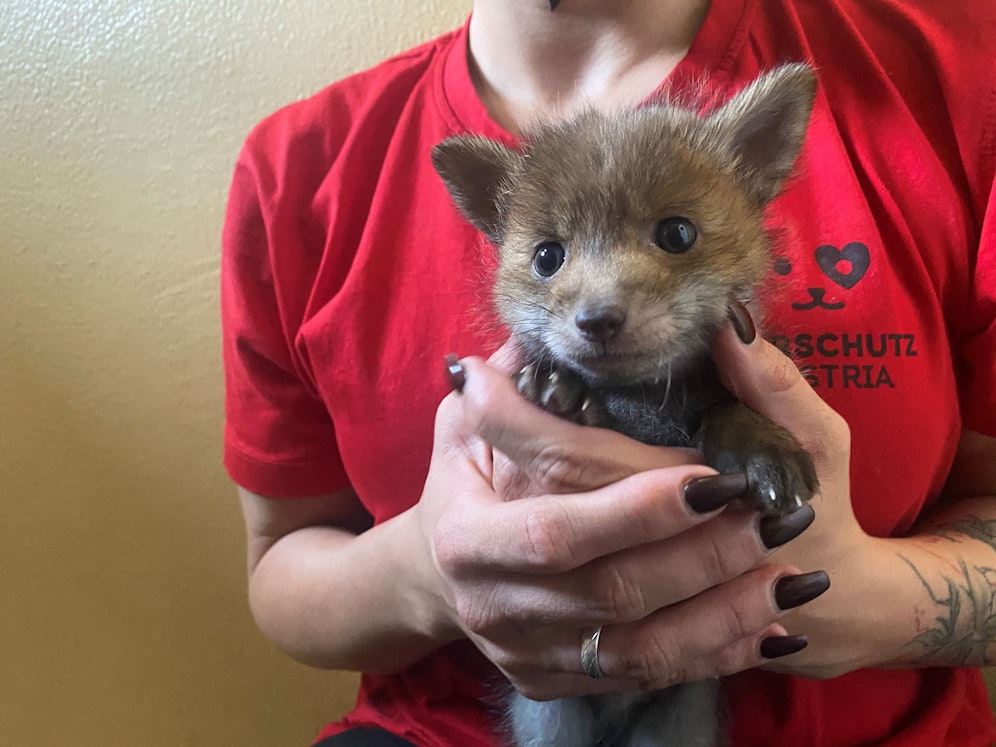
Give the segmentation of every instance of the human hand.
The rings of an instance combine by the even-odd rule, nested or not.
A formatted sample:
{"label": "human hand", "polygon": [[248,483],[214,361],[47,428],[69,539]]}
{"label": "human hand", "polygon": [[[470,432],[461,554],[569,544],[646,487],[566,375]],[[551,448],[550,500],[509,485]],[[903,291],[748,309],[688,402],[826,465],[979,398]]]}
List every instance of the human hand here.
{"label": "human hand", "polygon": [[[563,427],[565,420],[545,414],[530,427],[515,429],[519,423],[491,416],[485,405],[472,411],[481,419],[476,426],[476,434],[487,447],[492,484],[497,494],[508,500],[549,493],[574,492],[597,489],[642,471],[683,465],[702,464],[701,455],[693,448],[662,448],[646,445],[604,430]],[[509,377],[521,370],[525,358],[513,339],[488,359],[488,366]],[[505,443],[505,451],[491,449],[490,444]],[[535,414],[536,408],[520,408],[524,414]],[[510,426],[513,430],[512,436],[503,431]],[[500,391],[507,391],[504,382],[500,382]],[[517,398],[512,404],[522,406]],[[527,418],[522,424],[533,424]]]}
{"label": "human hand", "polygon": [[[785,610],[823,591],[823,577],[797,576],[793,566],[765,562],[772,546],[784,542],[806,527],[811,514],[762,522],[753,511],[722,509],[747,489],[743,476],[720,476],[695,462],[689,451],[645,446],[611,431],[580,427],[544,412],[518,395],[508,375],[517,365],[506,349],[491,365],[476,357],[461,361],[462,394],[448,396],[438,411],[433,455],[423,496],[415,511],[431,567],[428,590],[437,600],[438,624],[446,637],[469,637],[525,696],[540,699],[624,689],[662,687],[681,681],[730,674],[802,645],[777,622]],[[580,658],[581,629],[603,625],[597,662],[606,678],[597,682],[583,673]],[[518,501],[524,485],[531,496]],[[505,454],[509,465],[496,468]]]}
{"label": "human hand", "polygon": [[799,540],[777,551],[771,559],[807,570],[821,568],[833,579],[833,587],[817,601],[792,612],[783,624],[808,638],[809,646],[803,651],[765,667],[773,670],[811,677],[832,677],[873,662],[872,643],[854,635],[867,608],[855,598],[863,584],[862,576],[883,559],[887,549],[881,541],[868,535],[858,524],[850,499],[850,432],[846,421],[819,397],[788,357],[760,337],[754,337],[751,321],[741,322],[741,337],[732,326],[721,329],[713,351],[723,383],[744,404],[788,430],[813,457],[821,490],[811,501],[816,516],[812,526]]}

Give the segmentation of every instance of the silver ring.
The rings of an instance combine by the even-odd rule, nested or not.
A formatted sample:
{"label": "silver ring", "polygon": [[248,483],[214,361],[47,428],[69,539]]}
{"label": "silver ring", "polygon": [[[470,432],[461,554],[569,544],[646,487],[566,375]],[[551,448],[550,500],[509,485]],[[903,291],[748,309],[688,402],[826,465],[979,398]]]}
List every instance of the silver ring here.
{"label": "silver ring", "polygon": [[602,628],[599,626],[594,628],[586,628],[582,629],[581,647],[581,662],[582,668],[586,674],[594,680],[598,680],[603,679],[604,675],[598,664],[598,647],[600,635]]}

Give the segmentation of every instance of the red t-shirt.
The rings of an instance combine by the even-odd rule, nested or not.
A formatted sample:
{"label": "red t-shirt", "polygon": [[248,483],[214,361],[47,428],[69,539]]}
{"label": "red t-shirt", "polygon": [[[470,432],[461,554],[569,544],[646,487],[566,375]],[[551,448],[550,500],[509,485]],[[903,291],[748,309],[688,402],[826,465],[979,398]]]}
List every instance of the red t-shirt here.
{"label": "red t-shirt", "polygon": [[[996,6],[989,0],[910,2],[903,0],[715,0],[693,46],[668,80],[673,88],[703,80],[722,96],[783,61],[810,60],[817,66],[820,86],[798,177],[773,207],[772,223],[780,231],[777,272],[764,297],[772,339],[795,357],[813,386],[852,425],[852,495],[859,521],[872,535],[902,535],[939,495],[963,426],[996,437],[996,203],[991,196],[996,150],[996,88],[990,46],[996,35]],[[493,251],[457,213],[429,161],[431,147],[453,133],[470,132],[516,142],[488,117],[468,76],[466,27],[356,75],[271,116],[252,132],[236,166],[224,235],[222,292],[227,393],[225,463],[236,483],[264,495],[289,498],[330,493],[352,486],[378,523],[415,504],[427,473],[435,408],[448,390],[441,374],[444,353],[489,354],[504,340],[486,307]],[[732,744],[783,747],[826,745],[993,745],[996,733],[980,674],[973,669],[863,670],[823,682],[751,671],[727,680]],[[472,645],[451,644],[397,676],[364,676],[355,710],[324,734],[359,725],[379,725],[427,747],[494,745],[496,673]]]}

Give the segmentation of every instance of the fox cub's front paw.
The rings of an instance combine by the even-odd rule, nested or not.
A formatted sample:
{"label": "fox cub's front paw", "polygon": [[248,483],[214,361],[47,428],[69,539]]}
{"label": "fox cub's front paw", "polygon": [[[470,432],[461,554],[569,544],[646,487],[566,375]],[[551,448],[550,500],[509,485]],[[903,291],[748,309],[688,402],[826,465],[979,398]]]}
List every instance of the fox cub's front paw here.
{"label": "fox cub's front paw", "polygon": [[603,399],[599,394],[593,391],[574,373],[567,369],[555,368],[537,363],[529,363],[514,377],[519,393],[545,410],[560,417],[585,425],[603,427],[607,427],[610,421]]}
{"label": "fox cub's front paw", "polygon": [[711,415],[704,421],[700,437],[701,447],[706,463],[722,473],[744,472],[748,480],[748,501],[756,509],[766,514],[779,515],[790,513],[812,498],[819,488],[815,467],[811,457],[789,432],[740,404],[735,404]]}

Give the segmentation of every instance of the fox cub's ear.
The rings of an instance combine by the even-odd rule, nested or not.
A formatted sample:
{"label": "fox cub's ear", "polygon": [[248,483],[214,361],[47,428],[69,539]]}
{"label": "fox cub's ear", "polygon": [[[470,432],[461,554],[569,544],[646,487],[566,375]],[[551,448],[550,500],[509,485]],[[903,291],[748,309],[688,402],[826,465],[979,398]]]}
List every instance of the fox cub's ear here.
{"label": "fox cub's ear", "polygon": [[791,172],[805,137],[816,91],[816,80],[813,70],[806,64],[789,64],[777,68],[757,78],[753,83],[708,117],[707,122],[734,162],[742,185],[760,205],[766,204],[775,197]]}
{"label": "fox cub's ear", "polygon": [[521,165],[522,155],[496,142],[484,138],[469,136],[457,136],[446,139],[432,150],[432,162],[457,206],[465,217],[494,243],[500,244],[504,230],[505,201],[511,178]]}

